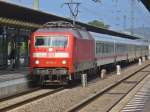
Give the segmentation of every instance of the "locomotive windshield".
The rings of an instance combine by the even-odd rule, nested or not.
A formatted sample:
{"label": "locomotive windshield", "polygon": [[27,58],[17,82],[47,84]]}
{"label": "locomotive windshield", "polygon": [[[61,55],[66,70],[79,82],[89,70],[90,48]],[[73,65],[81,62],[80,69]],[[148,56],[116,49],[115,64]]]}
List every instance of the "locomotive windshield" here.
{"label": "locomotive windshield", "polygon": [[44,47],[65,47],[63,48],[67,47],[68,41],[68,37],[66,36],[36,36],[35,39],[35,46],[37,47],[41,47],[39,46]]}

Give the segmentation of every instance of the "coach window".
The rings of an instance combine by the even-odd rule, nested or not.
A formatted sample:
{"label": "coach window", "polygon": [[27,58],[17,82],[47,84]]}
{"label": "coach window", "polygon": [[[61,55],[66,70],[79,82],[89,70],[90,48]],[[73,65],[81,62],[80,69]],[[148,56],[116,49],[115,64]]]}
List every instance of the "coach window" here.
{"label": "coach window", "polygon": [[107,54],[109,54],[109,53],[110,49],[109,51],[110,47],[109,43],[107,43]]}
{"label": "coach window", "polygon": [[99,43],[96,43],[96,54],[99,54]]}
{"label": "coach window", "polygon": [[100,53],[102,56],[103,48],[103,43],[101,43],[99,44],[100,48]]}
{"label": "coach window", "polygon": [[108,54],[111,54],[111,43],[108,43]]}
{"label": "coach window", "polygon": [[124,51],[123,45],[121,43],[120,45],[120,53],[123,53]]}
{"label": "coach window", "polygon": [[100,56],[102,55],[103,47],[103,43],[96,43],[96,54]]}
{"label": "coach window", "polygon": [[106,56],[107,51],[107,47],[106,43],[104,43],[103,50],[103,55]]}
{"label": "coach window", "polygon": [[105,42],[103,45],[103,56],[105,56]]}
{"label": "coach window", "polygon": [[111,42],[110,46],[111,48],[111,54],[114,54],[114,46]]}
{"label": "coach window", "polygon": [[130,45],[127,46],[128,52],[129,54],[130,52]]}

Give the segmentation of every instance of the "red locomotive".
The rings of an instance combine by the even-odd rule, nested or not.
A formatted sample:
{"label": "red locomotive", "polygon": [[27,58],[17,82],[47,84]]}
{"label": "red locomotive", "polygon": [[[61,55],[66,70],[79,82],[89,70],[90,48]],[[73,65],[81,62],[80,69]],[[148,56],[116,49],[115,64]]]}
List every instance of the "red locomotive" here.
{"label": "red locomotive", "polygon": [[142,57],[147,57],[149,51],[148,46],[149,45],[141,41],[126,39],[121,38],[116,36],[116,37],[110,35],[91,32],[89,32],[80,27],[74,27],[71,23],[65,22],[49,22],[39,29],[33,33],[31,37],[30,52],[30,72],[32,80],[35,84],[37,83],[46,84],[47,82],[63,84],[70,80],[75,79],[81,77],[81,73],[96,70],[96,71],[100,70],[102,66],[108,64],[113,65],[119,62],[124,61],[129,62],[138,59]]}
{"label": "red locomotive", "polygon": [[91,36],[86,30],[74,28],[71,23],[65,22],[50,22],[46,24],[41,28],[34,32],[31,37],[30,54],[30,71],[32,79],[35,83],[36,83],[40,82],[41,84],[52,83],[57,83],[62,84],[68,82],[68,81],[73,79],[76,75],[75,74],[80,72],[94,68],[94,51],[94,40]]}

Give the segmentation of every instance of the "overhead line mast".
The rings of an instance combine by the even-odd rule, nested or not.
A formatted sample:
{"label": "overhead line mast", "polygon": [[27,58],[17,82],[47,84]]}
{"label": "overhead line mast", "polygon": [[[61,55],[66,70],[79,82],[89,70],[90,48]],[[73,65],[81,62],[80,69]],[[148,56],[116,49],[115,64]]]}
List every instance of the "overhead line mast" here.
{"label": "overhead line mast", "polygon": [[33,8],[37,10],[39,10],[39,0],[34,0],[33,3]]}
{"label": "overhead line mast", "polygon": [[132,36],[134,33],[134,18],[135,20],[134,15],[134,0],[131,0],[131,29],[130,27],[131,31]]}
{"label": "overhead line mast", "polygon": [[63,4],[67,5],[70,11],[71,18],[73,19],[73,24],[75,27],[76,17],[78,16],[79,12],[79,5],[82,4],[78,2],[74,2],[74,0],[70,0],[70,2],[67,2]]}

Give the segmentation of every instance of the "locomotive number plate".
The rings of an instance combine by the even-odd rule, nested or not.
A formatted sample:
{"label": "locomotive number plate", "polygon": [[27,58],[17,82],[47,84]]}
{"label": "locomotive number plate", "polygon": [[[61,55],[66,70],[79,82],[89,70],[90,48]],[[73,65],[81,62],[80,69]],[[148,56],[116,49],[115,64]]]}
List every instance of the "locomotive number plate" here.
{"label": "locomotive number plate", "polygon": [[56,55],[53,53],[47,53],[47,57],[54,57]]}

